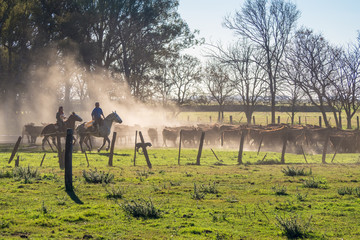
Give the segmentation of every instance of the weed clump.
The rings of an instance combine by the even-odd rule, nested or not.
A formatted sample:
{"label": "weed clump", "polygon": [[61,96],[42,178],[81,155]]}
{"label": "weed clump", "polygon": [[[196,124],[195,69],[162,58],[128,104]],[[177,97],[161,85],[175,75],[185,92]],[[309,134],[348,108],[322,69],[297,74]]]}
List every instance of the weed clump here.
{"label": "weed clump", "polygon": [[33,167],[27,166],[29,167],[16,167],[13,171],[13,176],[18,179],[24,179],[24,182],[25,184],[32,183],[33,178],[34,179],[38,179],[40,178],[40,174],[37,169],[31,168]]}
{"label": "weed clump", "polygon": [[326,181],[324,180],[318,180],[313,177],[308,179],[303,182],[303,186],[307,188],[326,188]]}
{"label": "weed clump", "polygon": [[119,187],[111,186],[111,189],[108,189],[105,185],[105,189],[107,193],[107,198],[117,199],[121,199],[123,198],[126,191],[123,187],[117,186]]}
{"label": "weed clump", "polygon": [[274,191],[275,195],[279,195],[277,196],[284,195],[288,195],[286,186],[282,186],[278,185],[279,186],[273,186],[272,189]]}
{"label": "weed clump", "polygon": [[194,183],[194,192],[191,194],[192,198],[192,199],[199,200],[204,199],[205,195],[205,193],[200,190],[202,189],[197,188],[196,183]]}
{"label": "weed clump", "polygon": [[303,168],[291,167],[287,166],[287,169],[283,168],[281,171],[287,176],[307,176],[312,174],[312,171],[311,168],[309,172],[305,172],[305,169]]}
{"label": "weed clump", "polygon": [[303,221],[301,221],[297,215],[296,215],[285,218],[281,218],[280,216],[276,216],[277,224],[281,229],[282,230],[284,235],[289,239],[306,238],[309,234],[308,230],[310,225],[310,222],[312,217],[311,215],[307,223],[303,223]]}
{"label": "weed clump", "polygon": [[99,173],[95,167],[95,170],[91,170],[87,172],[88,171],[83,170],[83,176],[86,182],[91,183],[97,184],[98,183],[107,184],[112,182],[114,178],[114,175],[108,172],[108,173],[101,171]]}
{"label": "weed clump", "polygon": [[125,202],[125,203],[121,205],[123,210],[129,215],[135,217],[135,218],[152,219],[160,218],[161,216],[161,211],[154,206],[151,200],[147,201],[143,199],[141,199],[138,201],[133,200],[131,201]]}
{"label": "weed clump", "polygon": [[200,190],[200,191],[204,193],[217,194],[219,192],[217,188],[216,182],[213,182],[213,184],[209,183],[208,185],[201,185]]}
{"label": "weed clump", "polygon": [[12,178],[13,177],[13,173],[8,170],[4,171],[5,170],[0,170],[0,178]]}

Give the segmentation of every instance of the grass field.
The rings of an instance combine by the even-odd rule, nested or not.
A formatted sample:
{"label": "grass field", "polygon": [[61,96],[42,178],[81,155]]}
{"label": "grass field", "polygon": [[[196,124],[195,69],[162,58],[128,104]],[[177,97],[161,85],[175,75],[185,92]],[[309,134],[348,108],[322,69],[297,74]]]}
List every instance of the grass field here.
{"label": "grass field", "polygon": [[[197,149],[183,149],[178,166],[178,149],[160,149],[152,148],[148,150],[153,169],[148,169],[143,155],[137,157],[137,166],[133,166],[133,149],[119,149],[114,154],[114,167],[108,167],[108,154],[88,153],[90,165],[88,168],[84,154],[77,152],[73,154],[73,178],[74,194],[66,193],[64,185],[64,171],[60,170],[55,153],[47,152],[42,168],[40,164],[44,153],[35,148],[24,147],[19,150],[20,168],[14,168],[14,162],[7,164],[13,146],[2,146],[0,157],[0,239],[18,239],[22,238],[37,239],[285,239],[297,236],[313,239],[360,239],[360,163],[359,154],[338,154],[333,164],[321,164],[321,155],[306,155],[309,164],[305,164],[302,155],[286,154],[286,165],[266,163],[275,163],[280,160],[280,153],[268,153],[266,160],[260,163],[265,153],[245,152],[243,165],[237,165],[237,151],[214,149],[219,161],[215,157],[210,149],[204,148],[200,166],[195,165],[197,153]],[[95,176],[102,177],[103,183],[96,184],[87,182],[83,176],[83,172],[94,175],[86,179],[94,180]],[[289,171],[302,172],[304,176],[285,176]],[[327,160],[329,163],[332,156],[328,155]]]}
{"label": "grass field", "polygon": [[[217,112],[181,112],[177,117],[178,120],[182,122],[193,122],[212,123],[216,122],[218,117]],[[319,116],[323,117],[320,112],[300,112],[295,114],[295,124],[299,124],[299,119],[301,124],[319,125]],[[224,122],[229,124],[230,120],[230,115],[234,124],[246,124],[246,115],[242,112],[224,112]],[[271,123],[271,112],[256,112],[252,115],[255,117],[255,123],[261,125],[266,125]],[[278,117],[280,117],[280,123],[291,123],[291,120],[289,116],[286,112],[276,112],[276,124],[278,121]],[[335,126],[335,121],[332,113],[328,111],[327,115],[330,125]],[[357,125],[357,116],[360,116],[358,112],[352,119],[352,128],[356,129]],[[346,128],[347,124],[345,115],[343,112],[342,117],[342,124],[343,128]],[[322,119],[322,126],[324,126],[324,123]]]}

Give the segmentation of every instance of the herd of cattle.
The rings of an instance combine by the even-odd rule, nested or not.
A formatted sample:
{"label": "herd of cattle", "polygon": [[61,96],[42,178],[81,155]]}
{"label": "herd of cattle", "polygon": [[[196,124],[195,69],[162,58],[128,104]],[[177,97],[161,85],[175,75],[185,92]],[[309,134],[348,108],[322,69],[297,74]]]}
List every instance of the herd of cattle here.
{"label": "herd of cattle", "polygon": [[[259,125],[240,125],[218,124],[199,124],[195,126],[162,127],[160,128],[143,128],[137,125],[131,126],[116,123],[113,127],[113,131],[117,132],[117,144],[123,146],[134,146],[136,131],[141,131],[146,141],[150,141],[154,147],[177,147],[181,138],[182,147],[198,147],[201,133],[205,132],[204,144],[210,147],[239,148],[241,135],[244,134],[245,141],[244,148],[249,151],[265,151],[280,152],[285,142],[287,146],[287,152],[298,153],[321,153],[326,143],[329,152],[331,151],[341,153],[356,153],[360,152],[360,131],[356,130],[345,130],[334,128],[321,128],[317,126],[307,125],[306,126],[300,125],[292,126],[283,124],[263,126]],[[43,126],[36,126],[33,124],[26,124],[23,130],[23,136],[27,136],[29,143],[35,144],[37,137],[40,137]]]}

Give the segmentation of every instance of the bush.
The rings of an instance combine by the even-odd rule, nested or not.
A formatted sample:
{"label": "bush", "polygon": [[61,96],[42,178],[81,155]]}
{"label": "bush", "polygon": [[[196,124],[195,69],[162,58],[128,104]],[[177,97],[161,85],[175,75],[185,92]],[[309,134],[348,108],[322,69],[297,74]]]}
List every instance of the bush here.
{"label": "bush", "polygon": [[326,181],[322,180],[317,180],[313,177],[308,179],[303,182],[304,187],[309,188],[326,188]]}
{"label": "bush", "polygon": [[126,192],[124,188],[119,186],[117,187],[111,186],[111,187],[110,191],[105,185],[105,189],[107,193],[107,198],[120,199],[122,199],[124,196],[125,192]]}
{"label": "bush", "polygon": [[283,168],[282,171],[286,176],[307,176],[312,174],[312,170],[310,169],[311,170],[307,173],[304,168],[297,168],[292,166],[292,167],[287,166],[287,169]]}
{"label": "bush", "polygon": [[32,183],[32,179],[40,179],[40,174],[37,169],[34,169],[29,166],[27,167],[17,167],[13,170],[13,174],[15,178],[20,179],[24,179],[24,183],[26,184],[28,183]]}
{"label": "bush", "polygon": [[5,170],[0,170],[0,178],[12,178],[13,177],[13,173],[8,170],[4,171]]}
{"label": "bush", "polygon": [[198,189],[195,183],[194,184],[194,192],[192,194],[192,198],[196,200],[199,200],[204,199],[205,195],[205,193]]}
{"label": "bush", "polygon": [[219,191],[218,192],[216,184],[214,181],[213,184],[209,183],[208,185],[201,185],[200,190],[201,192],[206,193],[217,194]]}
{"label": "bush", "polygon": [[135,201],[133,200],[129,202],[125,202],[125,203],[121,205],[124,211],[131,216],[135,217],[136,218],[151,219],[160,218],[161,216],[161,211],[154,206],[151,200],[147,201],[143,199],[138,200],[140,201]]}
{"label": "bush", "polygon": [[275,193],[275,195],[289,195],[287,194],[287,190],[286,186],[282,186],[278,185],[279,186],[273,186],[272,189]]}
{"label": "bush", "polygon": [[353,190],[355,190],[351,187],[342,187],[338,189],[338,194],[343,196],[344,195],[351,195],[353,194]]}
{"label": "bush", "polygon": [[97,172],[97,171],[96,167],[94,172],[94,170],[89,170],[91,171],[87,172],[84,170],[83,171],[83,177],[84,177],[86,182],[91,183],[96,183],[94,184],[101,183],[107,184],[112,182],[114,178],[114,176],[113,174],[102,172],[104,171]]}
{"label": "bush", "polygon": [[303,238],[307,237],[308,233],[308,230],[312,216],[309,219],[307,223],[302,223],[304,222],[300,220],[297,215],[295,216],[291,216],[288,218],[281,218],[280,216],[276,216],[276,219],[278,223],[277,225],[282,229],[284,235],[289,239]]}

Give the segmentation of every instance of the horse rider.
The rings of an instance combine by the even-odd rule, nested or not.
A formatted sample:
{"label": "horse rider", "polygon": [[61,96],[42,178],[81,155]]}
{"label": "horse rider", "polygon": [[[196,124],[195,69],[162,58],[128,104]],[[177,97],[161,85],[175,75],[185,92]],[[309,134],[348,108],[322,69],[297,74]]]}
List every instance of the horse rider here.
{"label": "horse rider", "polygon": [[99,101],[95,103],[95,108],[93,110],[91,114],[92,118],[92,120],[94,120],[95,131],[96,129],[97,131],[102,124],[104,117],[105,119],[102,109],[100,107]]}
{"label": "horse rider", "polygon": [[60,106],[57,113],[56,114],[56,125],[58,126],[58,130],[61,131],[63,131],[65,129],[65,125],[64,120],[66,120],[66,117],[64,113],[63,108],[64,107]]}

